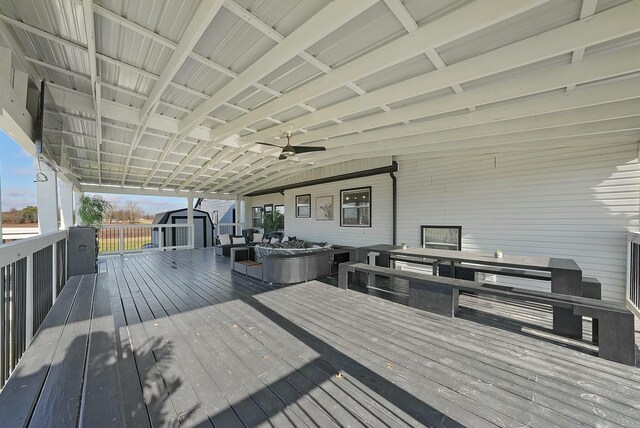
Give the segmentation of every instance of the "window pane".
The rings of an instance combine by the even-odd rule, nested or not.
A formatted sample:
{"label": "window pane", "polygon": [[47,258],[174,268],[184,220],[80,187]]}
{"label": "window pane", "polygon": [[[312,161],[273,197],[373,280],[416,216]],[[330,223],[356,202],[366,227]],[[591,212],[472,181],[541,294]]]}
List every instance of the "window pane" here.
{"label": "window pane", "polygon": [[362,189],[345,190],[341,192],[342,224],[344,226],[370,226],[371,224],[370,212],[371,198],[371,192],[369,188],[360,188]]}

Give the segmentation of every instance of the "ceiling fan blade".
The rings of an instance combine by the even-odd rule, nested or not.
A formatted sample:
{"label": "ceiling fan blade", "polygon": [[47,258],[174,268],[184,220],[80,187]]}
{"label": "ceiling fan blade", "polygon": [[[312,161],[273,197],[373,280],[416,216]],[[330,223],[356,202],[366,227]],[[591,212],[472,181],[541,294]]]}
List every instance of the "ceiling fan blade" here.
{"label": "ceiling fan blade", "polygon": [[326,151],[326,147],[312,146],[294,146],[293,148],[296,153],[296,154],[303,153],[311,152]]}
{"label": "ceiling fan blade", "polygon": [[283,160],[287,159],[287,156],[283,154],[281,154],[278,158],[279,160]]}
{"label": "ceiling fan blade", "polygon": [[265,142],[256,142],[258,141],[254,142],[256,144],[270,146],[281,148],[283,147],[277,145]]}

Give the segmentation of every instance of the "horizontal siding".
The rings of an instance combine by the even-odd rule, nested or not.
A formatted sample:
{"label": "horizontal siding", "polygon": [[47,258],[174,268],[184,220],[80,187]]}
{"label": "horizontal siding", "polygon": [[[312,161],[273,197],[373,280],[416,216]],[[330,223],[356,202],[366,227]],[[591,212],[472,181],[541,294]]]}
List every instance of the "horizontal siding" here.
{"label": "horizontal siding", "polygon": [[[247,228],[251,227],[252,223],[252,207],[264,207],[264,205],[272,204],[274,205],[282,205],[284,202],[284,198],[282,194],[277,193],[265,195],[245,199],[244,208],[245,211],[244,216],[244,223],[243,227]],[[286,217],[287,209],[285,206],[285,219]]]}
{"label": "horizontal siding", "polygon": [[200,209],[208,212],[214,222],[215,220],[214,215],[214,211],[218,211],[218,223],[233,223],[233,210],[235,207],[235,201],[231,200],[208,199],[204,199],[201,204]]}
{"label": "horizontal siding", "polygon": [[[313,241],[323,241],[340,245],[362,246],[377,243],[388,243],[392,241],[392,210],[391,206],[392,194],[392,183],[389,175],[380,175],[356,179],[289,190],[285,192],[285,210],[286,214],[285,229],[287,235]],[[372,227],[340,227],[340,190],[361,187],[372,186],[371,217]],[[334,210],[334,221],[316,221],[316,197],[333,196]],[[311,194],[311,218],[295,218],[295,195]]]}
{"label": "horizontal siding", "polygon": [[[514,153],[468,157],[463,155],[443,158],[400,161],[398,177],[398,241],[414,246],[420,245],[420,225],[434,224],[461,225],[463,229],[463,248],[467,250],[493,251],[498,247],[506,253],[572,258],[581,266],[585,275],[597,277],[603,284],[603,298],[610,300],[623,300],[626,272],[626,231],[638,228],[640,180],[637,143],[599,147],[575,148],[561,148],[542,152]],[[549,283],[508,279],[500,283],[549,290]]]}

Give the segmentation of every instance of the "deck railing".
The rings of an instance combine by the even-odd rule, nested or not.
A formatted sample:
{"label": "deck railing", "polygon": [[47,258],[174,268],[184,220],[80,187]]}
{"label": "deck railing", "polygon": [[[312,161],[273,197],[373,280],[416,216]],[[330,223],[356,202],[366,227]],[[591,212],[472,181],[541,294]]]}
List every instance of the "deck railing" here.
{"label": "deck railing", "polygon": [[20,239],[24,239],[33,237],[39,235],[39,227],[2,227],[2,240],[5,242],[12,242]]}
{"label": "deck railing", "polygon": [[627,306],[640,318],[640,232],[628,232],[627,266],[626,297]]}
{"label": "deck railing", "polygon": [[214,229],[214,242],[218,242],[217,241],[218,236],[225,234],[232,236],[237,236],[241,235],[243,228],[241,223],[216,223]]}
{"label": "deck railing", "polygon": [[59,231],[0,245],[0,389],[2,387],[20,359],[28,345],[55,301],[57,296],[66,282],[66,257],[67,231]]}
{"label": "deck railing", "polygon": [[188,249],[192,247],[190,228],[189,224],[137,224],[127,225],[120,224],[116,225],[103,225],[99,227],[98,236],[99,254],[120,254],[150,250]]}

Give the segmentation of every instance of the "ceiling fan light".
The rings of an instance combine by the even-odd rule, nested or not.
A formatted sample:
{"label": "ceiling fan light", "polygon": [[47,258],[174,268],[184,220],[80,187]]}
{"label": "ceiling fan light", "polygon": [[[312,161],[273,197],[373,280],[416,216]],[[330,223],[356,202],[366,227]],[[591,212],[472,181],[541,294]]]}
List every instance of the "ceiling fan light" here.
{"label": "ceiling fan light", "polygon": [[297,153],[291,148],[284,148],[282,152],[282,155],[284,155],[288,157],[291,156],[293,156]]}

